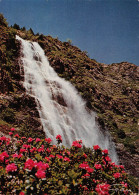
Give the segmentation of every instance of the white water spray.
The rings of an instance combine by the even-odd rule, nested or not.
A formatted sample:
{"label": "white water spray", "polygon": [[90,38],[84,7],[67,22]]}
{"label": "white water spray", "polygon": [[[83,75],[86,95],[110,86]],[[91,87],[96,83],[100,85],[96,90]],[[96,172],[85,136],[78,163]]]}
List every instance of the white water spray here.
{"label": "white water spray", "polygon": [[52,138],[50,139],[55,140],[56,135],[60,134],[63,139],[63,144],[67,146],[71,146],[72,142],[78,139],[82,139],[85,146],[90,147],[97,144],[104,149],[106,148],[110,150],[112,161],[117,162],[116,154],[114,148],[109,140],[109,138],[103,135],[95,123],[95,114],[92,112],[88,112],[86,109],[85,103],[79,95],[77,91],[70,83],[59,77],[50,65],[45,55],[43,50],[38,43],[34,42],[26,41],[22,39],[18,36],[15,36],[17,40],[21,41],[22,50],[23,56],[21,60],[24,71],[24,86],[28,94],[34,97],[36,101],[41,120],[46,136]]}

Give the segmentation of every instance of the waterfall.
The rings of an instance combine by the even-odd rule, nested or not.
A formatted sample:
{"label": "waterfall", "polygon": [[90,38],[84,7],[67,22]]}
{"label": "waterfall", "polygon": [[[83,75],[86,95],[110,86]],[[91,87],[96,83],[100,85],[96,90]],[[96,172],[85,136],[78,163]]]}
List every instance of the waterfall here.
{"label": "waterfall", "polygon": [[47,58],[44,53],[43,49],[39,45],[38,43],[34,42],[27,41],[22,39],[18,36],[15,38],[20,41],[22,50],[21,65],[24,71],[24,82],[23,84],[25,88],[27,93],[35,98],[40,117],[46,137],[49,137],[53,140],[55,140],[56,135],[60,134],[63,139],[63,145],[70,146],[74,140],[82,139],[85,146],[90,147],[97,144],[104,149],[106,148],[110,150],[112,160],[116,163],[117,159],[116,154],[112,143],[109,139],[108,136],[104,136],[97,126],[95,122],[95,112],[88,112],[86,108],[86,104],[84,100],[80,96],[75,88],[67,81],[59,77],[50,65]]}

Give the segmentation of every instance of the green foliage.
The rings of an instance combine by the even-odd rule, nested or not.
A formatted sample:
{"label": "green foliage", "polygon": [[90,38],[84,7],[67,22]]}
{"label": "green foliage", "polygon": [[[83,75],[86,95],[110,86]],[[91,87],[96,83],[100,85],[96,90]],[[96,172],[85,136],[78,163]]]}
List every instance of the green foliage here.
{"label": "green foliage", "polygon": [[26,31],[26,28],[24,27],[21,28],[22,31]]}
{"label": "green foliage", "polygon": [[40,37],[37,39],[42,40],[44,39],[44,35],[42,34],[38,36]]}
{"label": "green foliage", "polygon": [[[98,194],[112,194],[114,195],[121,194],[119,195],[130,194],[132,193],[131,187],[133,186],[128,177],[122,165],[115,165],[115,163],[112,163],[107,150],[103,150],[97,145],[93,147],[94,149],[82,147],[82,140],[74,141],[71,148],[67,148],[59,144],[62,139],[60,135],[56,136],[57,141],[57,145],[51,145],[51,139],[49,138],[44,139],[34,138],[26,138],[25,136],[21,137],[16,133],[14,128],[11,128],[11,132],[8,132],[12,139],[5,137],[0,137],[0,146],[1,144],[0,153],[0,194],[18,194],[22,195],[27,194],[66,194],[70,195],[77,194],[81,195]],[[133,190],[135,191],[138,189],[134,185]]]}
{"label": "green foliage", "polygon": [[6,20],[3,15],[3,14],[0,13],[0,25],[2,25],[6,27],[8,26],[8,24]]}
{"label": "green foliage", "polygon": [[28,32],[32,34],[33,36],[34,34],[34,33],[32,29],[30,28]]}
{"label": "green foliage", "polygon": [[19,30],[20,30],[20,26],[19,25],[15,23],[13,26],[14,29]]}

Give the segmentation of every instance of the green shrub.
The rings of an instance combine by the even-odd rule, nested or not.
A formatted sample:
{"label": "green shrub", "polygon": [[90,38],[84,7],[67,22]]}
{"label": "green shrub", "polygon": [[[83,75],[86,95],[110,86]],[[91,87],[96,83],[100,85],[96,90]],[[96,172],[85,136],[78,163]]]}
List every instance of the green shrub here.
{"label": "green shrub", "polygon": [[[14,133],[15,129],[11,127],[11,132],[8,132],[12,139],[5,137],[0,137],[0,146],[1,144],[0,153],[0,194],[11,194],[15,195],[36,194],[44,195],[46,194],[50,195],[63,194],[71,195],[75,194],[84,195],[98,194],[100,195],[104,194],[106,195],[110,194],[117,195],[131,194],[131,184],[124,169],[123,165],[115,165],[115,163],[112,163],[110,158],[108,154],[108,150],[103,150],[96,144],[92,149],[88,148],[82,147],[82,140],[74,141],[71,148],[67,148],[61,145],[62,141],[61,135],[56,135],[57,145],[51,145],[52,140],[49,138],[42,139],[38,138],[31,138],[21,137],[16,133]],[[135,190],[137,189],[135,185]]]}
{"label": "green shrub", "polygon": [[6,26],[7,28],[8,24],[6,20],[3,15],[3,14],[0,13],[0,25]]}

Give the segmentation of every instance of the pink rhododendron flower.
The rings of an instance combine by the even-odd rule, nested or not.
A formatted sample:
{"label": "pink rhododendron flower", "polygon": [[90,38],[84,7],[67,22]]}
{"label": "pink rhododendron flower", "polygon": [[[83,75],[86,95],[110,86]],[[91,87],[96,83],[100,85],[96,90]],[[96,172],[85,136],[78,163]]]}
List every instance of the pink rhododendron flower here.
{"label": "pink rhododendron flower", "polygon": [[1,154],[0,155],[0,162],[4,162],[5,157]]}
{"label": "pink rhododendron flower", "polygon": [[10,141],[7,141],[6,144],[6,146],[9,146],[10,145]]}
{"label": "pink rhododendron flower", "polygon": [[89,177],[91,176],[87,173],[82,176],[83,177]]}
{"label": "pink rhododendron flower", "polygon": [[32,147],[34,148],[30,149],[30,152],[33,153],[33,152],[38,150],[37,149],[36,147]]}
{"label": "pink rhododendron flower", "polygon": [[122,180],[121,184],[126,188],[128,187],[127,183],[124,183]]}
{"label": "pink rhododendron flower", "polygon": [[62,158],[64,157],[58,154],[55,156],[60,159],[64,159]]}
{"label": "pink rhododendron flower", "polygon": [[40,138],[35,138],[37,139],[34,141],[39,142],[42,140]]}
{"label": "pink rhododendron flower", "polygon": [[120,168],[123,169],[124,169],[124,166],[123,165],[119,165]]}
{"label": "pink rhododendron flower", "polygon": [[106,156],[105,159],[106,161],[111,162],[111,158],[108,156]]}
{"label": "pink rhododendron flower", "polygon": [[103,158],[102,161],[105,166],[106,164],[106,162]]}
{"label": "pink rhododendron flower", "polygon": [[88,173],[92,173],[94,170],[95,169],[89,167],[87,168],[86,169]]}
{"label": "pink rhododendron flower", "polygon": [[2,154],[5,158],[9,158],[9,154],[8,156],[7,152],[3,152]]}
{"label": "pink rhododendron flower", "polygon": [[30,149],[32,147],[29,145],[25,144],[24,143],[22,147],[26,149]]}
{"label": "pink rhododendron flower", "polygon": [[9,164],[9,160],[7,160],[9,159],[5,160],[5,164]]}
{"label": "pink rhododendron flower", "polygon": [[42,170],[38,170],[35,175],[37,176],[35,177],[41,178],[41,179],[46,177],[45,172]]}
{"label": "pink rhododendron flower", "polygon": [[43,147],[40,147],[38,150],[39,154],[41,152],[44,152],[45,151]]}
{"label": "pink rhododendron flower", "polygon": [[20,154],[19,155],[16,153],[11,156],[14,158],[18,158],[18,159],[22,157],[24,155]]}
{"label": "pink rhododendron flower", "polygon": [[113,175],[115,179],[120,177],[121,175],[121,174],[117,172],[118,173],[116,173]]}
{"label": "pink rhododendron flower", "polygon": [[73,141],[72,146],[74,146],[76,148],[81,148],[83,146],[78,142],[80,141]]}
{"label": "pink rhododendron flower", "polygon": [[61,135],[57,135],[56,138],[59,143],[62,143],[62,139]]}
{"label": "pink rhododendron flower", "polygon": [[8,139],[4,136],[2,136],[1,138],[0,136],[0,141],[6,141]]}
{"label": "pink rhododendron flower", "polygon": [[22,148],[20,149],[20,153],[27,152],[27,150]]}
{"label": "pink rhododendron flower", "polygon": [[[8,152],[2,152],[0,155],[0,162],[4,162],[5,159],[10,157],[9,156],[7,153]],[[6,164],[6,161],[5,162]],[[7,162],[8,162],[8,161],[7,160]]]}
{"label": "pink rhododendron flower", "polygon": [[45,140],[49,145],[52,141],[51,138],[45,138]]}
{"label": "pink rhododendron flower", "polygon": [[85,163],[83,163],[79,165],[79,168],[84,169],[90,168],[89,167],[89,165]]}
{"label": "pink rhododendron flower", "polygon": [[31,143],[34,139],[33,140],[30,136],[30,138],[28,138],[28,142]]}
{"label": "pink rhododendron flower", "polygon": [[82,144],[82,140],[78,140],[79,143]]}
{"label": "pink rhododendron flower", "polygon": [[46,150],[49,154],[51,151],[48,147]]}
{"label": "pink rhododendron flower", "polygon": [[49,157],[45,157],[46,161],[49,162],[50,160],[50,158]]}
{"label": "pink rhododendron flower", "polygon": [[106,149],[105,148],[102,152],[105,154],[108,154],[108,150]]}
{"label": "pink rhododendron flower", "polygon": [[25,137],[21,137],[21,139],[25,140],[27,138]]}
{"label": "pink rhododendron flower", "polygon": [[98,184],[95,189],[98,194],[99,195],[109,195],[109,191],[110,185],[108,184]]}
{"label": "pink rhododendron flower", "polygon": [[14,158],[18,158],[18,154],[16,153],[11,156]]}
{"label": "pink rhododendron flower", "polygon": [[66,161],[70,162],[70,159],[68,157],[64,157],[64,161]]}
{"label": "pink rhododendron flower", "polygon": [[44,163],[40,161],[40,162],[35,165],[35,167],[39,170],[40,169],[44,171],[49,168],[49,165],[46,163]]}
{"label": "pink rhododendron flower", "polygon": [[54,145],[50,148],[55,149],[58,147],[55,145]]}
{"label": "pink rhododendron flower", "polygon": [[113,162],[112,161],[111,166],[115,167],[115,163]]}
{"label": "pink rhododendron flower", "polygon": [[96,150],[100,149],[99,145],[95,145],[93,146],[94,150]]}
{"label": "pink rhododendron flower", "polygon": [[19,195],[25,195],[25,193],[24,192],[20,192]]}
{"label": "pink rhododendron flower", "polygon": [[12,164],[8,164],[6,167],[6,172],[8,173],[9,172],[13,172],[17,171],[17,165],[16,167],[15,163],[10,163]]}
{"label": "pink rhododendron flower", "polygon": [[86,158],[87,158],[87,156],[84,152],[83,157]]}
{"label": "pink rhododendron flower", "polygon": [[70,151],[66,151],[66,154],[69,155],[70,155]]}
{"label": "pink rhododendron flower", "polygon": [[9,132],[10,137],[12,134],[13,136],[13,132]]}
{"label": "pink rhododendron flower", "polygon": [[19,153],[18,158],[20,158],[24,155],[22,154],[20,154]]}
{"label": "pink rhododendron flower", "polygon": [[84,191],[87,191],[88,189],[85,185],[84,187]]}
{"label": "pink rhododendron flower", "polygon": [[101,164],[97,164],[97,163],[93,166],[97,169],[101,169],[102,168]]}
{"label": "pink rhododendron flower", "polygon": [[49,157],[50,158],[55,158],[55,156],[51,154]]}
{"label": "pink rhododendron flower", "polygon": [[21,140],[17,140],[17,143],[21,145],[22,143],[23,145],[23,141]]}
{"label": "pink rhododendron flower", "polygon": [[19,138],[19,134],[15,134],[14,136],[18,138]]}
{"label": "pink rhododendron flower", "polygon": [[97,180],[93,179],[92,181],[95,183],[97,183]]}
{"label": "pink rhododendron flower", "polygon": [[35,165],[35,163],[32,159],[28,159],[27,161],[26,159],[25,165],[25,169],[27,169],[32,170]]}
{"label": "pink rhododendron flower", "polygon": [[12,128],[9,130],[14,131],[15,131],[15,128]]}

